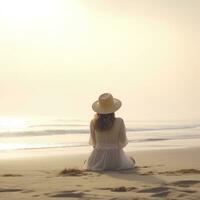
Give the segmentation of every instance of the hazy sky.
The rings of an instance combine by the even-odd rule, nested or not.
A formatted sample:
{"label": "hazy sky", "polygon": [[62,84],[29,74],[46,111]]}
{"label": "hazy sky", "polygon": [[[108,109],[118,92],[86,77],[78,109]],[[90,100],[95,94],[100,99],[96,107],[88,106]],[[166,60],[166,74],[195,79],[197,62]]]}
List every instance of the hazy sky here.
{"label": "hazy sky", "polygon": [[6,116],[29,116],[33,115],[62,116],[69,118],[87,118],[92,116],[91,104],[104,92],[111,92],[113,96],[122,100],[123,106],[117,114],[127,119],[135,120],[152,119],[200,119],[200,22],[200,0],[194,0],[33,0],[0,0],[0,108],[0,116]]}

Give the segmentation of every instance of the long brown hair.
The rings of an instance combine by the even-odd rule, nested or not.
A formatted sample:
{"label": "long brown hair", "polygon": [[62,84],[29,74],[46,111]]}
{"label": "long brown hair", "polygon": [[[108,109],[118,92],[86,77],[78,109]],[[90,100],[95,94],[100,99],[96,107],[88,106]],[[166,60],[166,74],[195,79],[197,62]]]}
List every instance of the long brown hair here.
{"label": "long brown hair", "polygon": [[104,114],[99,114],[97,113],[94,117],[93,121],[94,123],[94,127],[96,130],[103,131],[111,129],[114,123],[115,118],[115,114],[114,113]]}

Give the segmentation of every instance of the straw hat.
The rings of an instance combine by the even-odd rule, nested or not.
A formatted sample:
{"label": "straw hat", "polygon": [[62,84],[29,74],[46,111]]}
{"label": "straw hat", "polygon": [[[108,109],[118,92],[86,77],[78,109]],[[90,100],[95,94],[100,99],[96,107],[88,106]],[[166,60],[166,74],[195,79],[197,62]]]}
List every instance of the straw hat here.
{"label": "straw hat", "polygon": [[96,112],[100,114],[107,114],[112,113],[118,110],[121,106],[121,101],[115,98],[113,98],[113,96],[109,93],[104,93],[100,95],[97,101],[95,101],[92,105],[92,109]]}

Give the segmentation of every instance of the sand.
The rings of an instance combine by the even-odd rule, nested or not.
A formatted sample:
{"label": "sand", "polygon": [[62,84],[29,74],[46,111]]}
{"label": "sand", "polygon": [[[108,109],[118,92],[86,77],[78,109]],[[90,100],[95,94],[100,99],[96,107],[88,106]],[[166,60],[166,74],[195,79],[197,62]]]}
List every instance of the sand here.
{"label": "sand", "polygon": [[5,159],[5,155],[0,158],[0,200],[17,200],[42,199],[40,200],[50,199],[54,200],[59,199],[106,199],[110,200],[127,199],[143,200],[146,199],[172,199],[193,200],[191,199],[200,200],[200,148],[184,148],[182,149],[159,150],[128,152],[128,155],[134,157],[137,163],[137,167],[133,170],[119,171],[96,172],[92,172],[84,170],[84,162],[88,157],[90,153],[78,154],[64,154],[64,150],[60,153],[52,153],[52,149],[45,155],[38,151],[38,156],[33,156],[29,150],[29,156],[15,156]]}

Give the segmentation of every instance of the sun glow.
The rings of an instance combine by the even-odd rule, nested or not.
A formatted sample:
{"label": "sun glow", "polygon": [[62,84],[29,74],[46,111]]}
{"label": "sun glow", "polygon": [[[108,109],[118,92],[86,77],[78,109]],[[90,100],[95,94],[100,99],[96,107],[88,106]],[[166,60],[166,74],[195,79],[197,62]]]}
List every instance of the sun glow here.
{"label": "sun glow", "polygon": [[1,9],[1,15],[5,16],[22,17],[20,18],[27,17],[32,17],[40,15],[41,16],[48,15],[54,12],[54,8],[52,4],[52,1],[44,0],[40,1],[40,0],[31,1],[23,0],[14,1],[16,0],[8,0],[6,1],[2,0],[0,1]]}
{"label": "sun glow", "polygon": [[11,132],[13,131],[22,130],[26,128],[27,126],[27,125],[24,119],[16,118],[0,118],[0,131],[7,131]]}
{"label": "sun glow", "polygon": [[[2,22],[1,30],[7,30],[7,34],[3,36],[5,42],[6,38],[10,44],[10,40],[13,40],[17,46],[23,47],[24,46],[33,47],[33,49],[37,51],[42,44],[45,47],[49,47],[65,46],[73,48],[75,46],[76,48],[80,46],[80,44],[84,42],[88,32],[88,26],[87,21],[88,17],[86,11],[84,7],[80,2],[72,0],[36,0],[32,1],[28,0],[17,0],[19,1],[11,0],[0,0],[0,22]],[[79,38],[81,33],[81,39]]]}
{"label": "sun glow", "polygon": [[[56,0],[36,0],[32,1],[28,0],[17,0],[19,1],[11,0],[0,0],[0,16],[1,18],[10,22],[17,23],[16,26],[20,25],[20,23],[33,23],[34,21],[43,20],[44,18],[52,22],[51,19],[58,20],[65,20],[66,23],[67,18],[69,23],[76,24],[79,20],[83,19],[85,14],[83,6],[81,6],[80,2],[78,3],[77,1],[69,0],[63,1],[65,0],[54,1]],[[66,19],[61,19],[64,18]]]}

